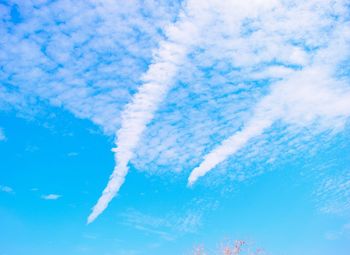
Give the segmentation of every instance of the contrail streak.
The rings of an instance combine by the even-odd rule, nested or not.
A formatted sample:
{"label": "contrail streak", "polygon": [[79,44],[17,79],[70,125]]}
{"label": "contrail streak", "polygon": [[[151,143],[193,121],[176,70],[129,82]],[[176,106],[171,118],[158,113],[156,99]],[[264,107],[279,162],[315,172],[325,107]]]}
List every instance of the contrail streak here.
{"label": "contrail streak", "polygon": [[[316,121],[322,120],[326,123],[332,123],[331,126],[338,126],[334,123],[344,124],[346,118],[350,117],[350,90],[347,84],[332,77],[331,67],[317,64],[306,68],[302,71],[297,71],[289,78],[274,85],[270,94],[264,97],[257,106],[255,113],[250,121],[245,125],[243,129],[222,142],[218,147],[205,156],[203,162],[192,171],[188,179],[188,185],[191,186],[196,182],[198,178],[203,176],[219,164],[245,146],[251,139],[260,135],[267,129],[277,120],[282,120],[286,123],[302,126],[310,125]],[[297,91],[295,88],[296,83],[299,86]]]}
{"label": "contrail streak", "polygon": [[[146,126],[152,119],[155,112],[174,82],[174,76],[176,75],[178,68],[183,62],[190,48],[194,43],[198,36],[201,25],[206,20],[205,13],[207,12],[197,8],[204,8],[201,4],[195,0],[187,3],[187,12],[181,12],[179,16],[180,20],[166,30],[167,39],[161,43],[153,58],[153,62],[143,77],[143,84],[132,100],[126,107],[121,118],[121,127],[116,136],[116,148],[114,148],[116,165],[107,185],[97,203],[93,208],[92,212],[89,216],[87,222],[91,223],[105,210],[109,203],[117,193],[124,182],[126,174],[128,173],[128,164],[132,157],[135,149]],[[198,17],[196,16],[198,11]]]}
{"label": "contrail streak", "polygon": [[246,145],[249,141],[251,139],[263,133],[265,129],[271,126],[272,122],[270,119],[265,119],[253,118],[253,120],[249,123],[241,130],[222,142],[220,146],[215,149],[204,157],[204,161],[196,168],[192,171],[188,179],[188,185],[191,186],[196,182],[199,177],[203,176],[212,169],[227,158],[229,156],[235,153]]}

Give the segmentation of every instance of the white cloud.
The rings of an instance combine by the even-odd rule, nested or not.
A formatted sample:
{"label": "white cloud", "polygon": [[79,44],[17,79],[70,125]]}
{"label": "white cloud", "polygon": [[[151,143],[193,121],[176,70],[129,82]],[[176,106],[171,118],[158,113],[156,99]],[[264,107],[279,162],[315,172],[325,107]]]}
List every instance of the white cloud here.
{"label": "white cloud", "polygon": [[185,234],[197,232],[202,222],[202,215],[197,212],[192,212],[190,211],[186,212],[182,215],[169,214],[161,217],[142,213],[138,211],[131,209],[121,215],[123,218],[122,224],[129,226],[144,232],[159,236],[166,240],[173,240],[180,236]]}
{"label": "white cloud", "polygon": [[348,238],[350,235],[350,224],[348,223],[340,227],[341,228],[335,231],[329,231],[325,233],[325,239],[332,241],[337,240],[343,237],[344,237]]}
{"label": "white cloud", "polygon": [[[337,130],[342,128],[345,124],[346,119],[350,116],[350,89],[341,82],[331,78],[327,73],[328,70],[324,68],[306,68],[305,70],[298,72],[287,80],[275,85],[271,93],[258,104],[256,108],[255,114],[242,129],[221,143],[221,145],[205,156],[201,165],[193,170],[189,178],[189,185],[193,184],[198,178],[204,175],[218,164],[225,160],[243,147],[253,138],[262,134],[265,129],[270,128],[273,123],[278,120],[282,120],[287,123],[302,126],[310,126],[317,123],[317,129],[332,129]],[[295,88],[296,84],[301,87],[296,92]]]}
{"label": "white cloud", "polygon": [[70,157],[75,157],[79,155],[79,153],[75,152],[71,152],[67,153],[67,156]]}
{"label": "white cloud", "polygon": [[[139,169],[150,171],[159,172],[172,170],[177,171],[195,167],[207,152],[218,146],[218,141],[223,141],[242,128],[253,115],[254,109],[262,98],[268,94],[272,88],[271,85],[294,74],[312,63],[318,50],[327,47],[334,38],[334,30],[329,28],[346,26],[341,17],[344,9],[340,2],[322,1],[296,1],[291,4],[278,2],[277,7],[261,9],[257,16],[244,16],[245,12],[231,6],[229,1],[225,1],[227,6],[221,8],[214,22],[205,29],[206,36],[193,51],[177,76],[178,82],[175,87],[171,90],[155,116],[155,120],[149,124],[131,162]],[[289,133],[284,133],[285,141],[296,136],[294,132],[304,133],[298,128],[285,127]],[[231,159],[226,168],[235,168],[237,164],[233,165],[235,159]],[[338,53],[342,52],[346,57],[346,50],[340,47]],[[255,158],[261,157],[261,154],[255,154]],[[292,55],[298,55],[299,57],[288,58]],[[275,149],[281,151],[282,145]],[[295,84],[296,88],[302,87]],[[334,123],[340,124],[341,120]],[[241,158],[246,156],[241,154]]]}
{"label": "white cloud", "polygon": [[41,198],[45,200],[56,200],[62,197],[61,195],[55,194],[49,194],[45,195],[42,195]]}
{"label": "white cloud", "polygon": [[[319,210],[324,213],[330,214],[345,215],[350,216],[350,176],[348,167],[342,169],[338,165],[337,170],[334,170],[325,177],[324,177],[316,191],[314,193]],[[337,167],[332,165],[329,167],[332,169]]]}
{"label": "white cloud", "polygon": [[11,194],[14,194],[14,191],[11,187],[7,186],[0,185],[0,191]]}
{"label": "white cloud", "polygon": [[[0,71],[0,109],[15,109],[21,113],[34,114],[42,103],[64,108],[80,118],[89,119],[111,135],[119,129],[116,139],[116,162],[118,174],[113,174],[106,195],[92,218],[102,211],[123,182],[129,161],[138,169],[151,172],[174,171],[178,172],[199,166],[206,154],[214,149],[214,154],[204,171],[198,171],[197,178],[213,167],[238,170],[226,172],[227,176],[234,175],[240,180],[263,171],[258,170],[244,171],[253,162],[275,162],[288,155],[302,153],[306,148],[314,150],[316,142],[309,142],[319,133],[325,131],[339,132],[347,119],[349,73],[345,70],[349,59],[348,5],[346,0],[274,1],[253,0],[247,1],[190,1],[183,3],[164,1],[64,1],[51,2],[44,5],[23,1],[18,3],[20,19],[16,21],[11,16],[11,5],[1,5],[0,44],[3,67]],[[227,149],[218,149],[218,142],[227,140],[236,145]],[[269,116],[272,124],[271,128],[254,125],[267,120],[261,117]],[[236,157],[229,157],[234,152]]]}
{"label": "white cloud", "polygon": [[[346,53],[347,43],[345,38],[343,42],[338,38],[347,34],[346,23],[341,19],[337,20],[333,17],[342,13],[343,9],[342,2],[334,4],[334,9],[330,10],[328,2],[313,1],[306,3],[299,1],[292,5],[277,1],[250,1],[246,3],[210,1],[204,3],[210,10],[209,15],[204,7],[198,8],[196,1],[189,1],[187,6],[195,6],[189,12],[200,21],[205,20],[205,25],[199,26],[195,20],[188,20],[179,38],[186,38],[185,42],[192,44],[194,39],[197,44],[190,49],[183,50],[183,43],[174,44],[170,36],[166,42],[161,42],[156,59],[145,75],[146,81],[122,115],[121,129],[117,132],[116,167],[104,192],[89,218],[89,223],[103,211],[122,185],[128,170],[127,165],[132,158],[147,124],[149,124],[162,99],[170,88],[175,73],[181,74],[178,62],[178,56],[187,52],[191,55],[198,48],[204,53],[196,68],[217,63],[222,58],[238,69],[237,73],[244,83],[252,79],[269,79],[268,85],[275,83],[271,88],[271,93],[258,103],[251,121],[244,121],[242,131],[224,141],[223,145],[205,157],[204,163],[194,170],[189,179],[190,184],[241,148],[253,138],[261,134],[277,120],[282,119],[288,124],[307,126],[317,121],[326,127],[328,122],[332,122],[331,129],[341,128],[348,115],[347,107],[348,95],[346,86],[337,86],[339,82],[331,75],[329,66],[339,63],[339,49]],[[174,150],[159,146],[156,150],[161,152],[165,159],[187,156],[178,154],[179,146],[184,146],[171,137],[167,146],[176,143]],[[196,123],[197,131],[202,136],[211,133],[199,127],[207,121],[208,117],[204,112],[204,122]],[[146,144],[145,149],[151,153],[151,157],[143,157],[150,161],[159,156]],[[197,154],[192,154],[192,147],[186,154],[195,159]],[[227,82],[231,78],[230,74],[220,77]],[[203,152],[204,147],[195,147],[195,152]],[[188,34],[187,27],[191,27],[191,36],[181,36]],[[201,27],[205,27],[205,36],[200,37],[202,31]],[[175,132],[164,132],[167,137]],[[334,105],[340,95],[342,100]],[[185,115],[189,114],[189,109],[185,108]],[[193,84],[193,71],[190,78]],[[155,138],[162,130],[158,129]],[[184,103],[178,99],[176,104]],[[255,92],[249,89],[253,97]],[[191,102],[191,107],[198,107]],[[305,21],[306,26],[299,24]],[[328,103],[325,107],[323,99]],[[188,138],[188,128],[185,133]],[[318,87],[313,83],[320,83]],[[306,113],[305,109],[312,110]],[[237,15],[232,15],[233,10]],[[294,89],[298,86],[299,91]],[[208,126],[213,127],[214,123]]]}
{"label": "white cloud", "polygon": [[334,77],[334,66],[339,64],[346,56],[338,56],[339,49],[349,50],[346,40],[350,38],[350,31],[342,26],[335,30],[334,35],[330,44],[327,48],[320,50],[313,58],[313,62],[310,66],[305,66],[303,70],[294,72],[281,81],[273,85],[270,93],[258,103],[254,111],[255,113],[243,128],[238,132],[222,142],[218,147],[204,157],[204,161],[196,168],[192,172],[188,181],[191,186],[199,177],[204,175],[211,170],[218,164],[225,160],[243,147],[253,138],[261,134],[266,128],[270,128],[274,121],[282,120],[287,123],[305,127],[317,123],[318,129],[330,129],[336,131],[343,128],[347,119],[350,115],[350,86],[342,80]]}
{"label": "white cloud", "polygon": [[2,128],[0,128],[0,141],[2,141],[6,140],[6,137],[4,132]]}
{"label": "white cloud", "polygon": [[264,129],[270,126],[272,122],[269,118],[258,119],[254,119],[243,128],[242,131],[239,131],[234,135],[230,137],[226,140],[222,142],[222,144],[204,157],[204,160],[199,167],[195,168],[191,173],[188,179],[188,182],[190,186],[200,177],[204,175],[218,164],[225,160],[229,156],[233,154],[243,147],[250,139],[259,135],[264,131]]}
{"label": "white cloud", "polygon": [[179,14],[179,19],[175,24],[171,25],[166,28],[166,40],[159,43],[159,47],[155,52],[153,60],[147,71],[143,76],[143,80],[144,84],[140,87],[130,103],[126,107],[121,118],[121,127],[116,134],[116,148],[114,149],[116,166],[107,185],[89,217],[88,218],[88,223],[93,221],[102,213],[119,190],[124,182],[128,169],[128,164],[132,157],[135,149],[147,124],[153,119],[153,115],[175,81],[174,80],[179,68],[184,61],[189,50],[198,39],[201,29],[208,22],[210,10],[206,5],[197,5],[198,1],[189,1],[187,4],[187,9]]}
{"label": "white cloud", "polygon": [[[43,102],[69,110],[77,117],[89,119],[104,129],[106,133],[110,134],[114,133],[120,122],[120,112],[125,104],[129,101],[137,86],[140,78],[152,56],[152,50],[162,37],[161,28],[176,15],[179,4],[175,2],[171,4],[162,1],[142,1],[134,0],[126,2],[118,0],[106,1],[76,1],[65,0],[41,4],[30,2],[20,2],[16,4],[0,5],[0,9],[7,13],[0,22],[0,45],[2,49],[0,56],[3,67],[0,72],[0,109],[14,108],[27,114],[32,114],[39,110],[37,104]],[[20,19],[15,21],[11,15],[12,9],[17,7]]]}

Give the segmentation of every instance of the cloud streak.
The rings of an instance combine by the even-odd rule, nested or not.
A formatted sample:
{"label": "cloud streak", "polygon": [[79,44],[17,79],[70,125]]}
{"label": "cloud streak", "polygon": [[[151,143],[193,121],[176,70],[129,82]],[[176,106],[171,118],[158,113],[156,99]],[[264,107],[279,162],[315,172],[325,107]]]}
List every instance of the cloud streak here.
{"label": "cloud streak", "polygon": [[7,186],[0,185],[0,191],[11,194],[14,194],[15,193],[13,189],[11,187]]}
{"label": "cloud streak", "polygon": [[[152,0],[73,1],[65,0],[45,3],[22,1],[0,5],[0,45],[1,49],[0,90],[0,110],[16,110],[20,116],[34,114],[48,106],[60,107],[80,118],[88,119],[103,129],[107,135],[115,135],[115,168],[108,184],[89,218],[90,223],[104,210],[123,184],[129,164],[149,172],[181,171],[195,169],[189,179],[190,185],[213,168],[230,169],[244,169],[260,160],[280,159],[291,152],[300,153],[303,149],[323,142],[302,143],[305,129],[310,137],[320,131],[340,131],[348,117],[349,39],[348,24],[349,7],[347,1],[337,0],[284,1],[274,0],[225,1],[211,0],[203,1],[191,0],[182,5],[178,1]],[[241,180],[259,170],[255,167],[248,171],[234,171],[227,175],[239,173]],[[278,130],[280,122],[283,130]]]}
{"label": "cloud streak", "polygon": [[188,179],[188,185],[191,186],[197,181],[197,179],[203,176],[217,165],[226,159],[226,158],[235,153],[247,144],[249,140],[261,134],[267,128],[271,125],[272,121],[267,118],[262,119],[254,118],[251,122],[246,125],[243,129],[227,139],[218,147],[204,157],[204,161],[196,168],[192,171]]}
{"label": "cloud streak", "polygon": [[176,214],[172,213],[161,216],[161,217],[143,213],[132,209],[130,209],[123,213],[121,215],[123,219],[122,224],[129,226],[138,230],[158,235],[167,240],[173,240],[182,235],[190,233],[196,233],[202,224],[202,212],[186,211],[180,214],[177,212]]}
{"label": "cloud streak", "polygon": [[0,141],[2,141],[6,140],[6,137],[4,132],[2,128],[0,128]]}
{"label": "cloud streak", "polygon": [[0,54],[1,63],[0,78],[0,110],[16,110],[24,116],[32,117],[45,108],[37,107],[41,105],[59,107],[69,111],[77,117],[88,119],[103,129],[106,134],[112,135],[120,125],[120,114],[125,104],[129,102],[152,56],[151,51],[162,37],[160,32],[164,25],[173,19],[178,10],[178,3],[166,3],[162,1],[146,1],[132,0],[127,2],[118,0],[106,1],[93,0],[81,1],[64,0],[44,3],[17,1],[17,3],[0,4],[0,11],[2,18],[0,22],[0,46],[3,50]]}
{"label": "cloud streak", "polygon": [[57,194],[46,194],[48,195],[43,195],[40,197],[44,200],[56,200],[62,197],[61,195]]}
{"label": "cloud streak", "polygon": [[188,185],[191,186],[202,176],[209,172],[216,166],[241,149],[252,139],[260,135],[275,122],[280,120],[286,123],[304,127],[317,123],[318,129],[329,129],[333,130],[342,129],[347,119],[350,115],[350,87],[347,81],[334,77],[335,67],[347,57],[337,55],[339,50],[349,50],[348,40],[350,39],[350,31],[343,26],[335,28],[334,37],[331,44],[326,48],[319,51],[314,58],[312,65],[307,66],[303,69],[294,71],[292,75],[273,85],[270,93],[258,103],[255,109],[255,113],[244,127],[239,131],[222,142],[217,148],[205,155],[202,163],[192,171],[188,179]]}
{"label": "cloud streak", "polygon": [[124,182],[126,176],[128,171],[128,163],[132,159],[134,151],[140,140],[143,132],[148,124],[153,118],[155,112],[160,104],[175,81],[175,76],[194,42],[199,36],[200,30],[207,19],[208,10],[204,14],[196,1],[191,1],[186,5],[187,9],[179,14],[179,20],[175,24],[171,25],[166,28],[166,40],[162,41],[159,46],[154,55],[153,61],[148,70],[143,76],[143,84],[138,90],[131,101],[126,107],[121,117],[121,127],[116,134],[116,148],[114,148],[116,165],[107,185],[97,203],[88,218],[88,223],[92,222],[105,210],[109,203],[117,193]]}
{"label": "cloud streak", "polygon": [[[279,119],[289,124],[313,124],[316,120],[325,125],[328,119],[336,120],[331,128],[339,124],[348,116],[347,107],[348,94],[344,86],[336,87],[337,80],[333,78],[328,65],[322,65],[322,56],[329,54],[332,59],[336,58],[334,51],[325,51],[318,52],[317,48],[330,48],[328,44],[334,38],[328,27],[334,22],[330,19],[318,25],[320,19],[327,12],[327,8],[320,8],[319,13],[313,14],[314,7],[321,4],[318,0],[303,4],[296,1],[296,6],[289,6],[277,1],[255,1],[245,3],[210,1],[204,2],[190,1],[177,22],[166,29],[166,40],[161,41],[148,70],[143,77],[143,84],[122,113],[121,126],[116,135],[115,161],[116,166],[107,185],[88,219],[88,223],[94,221],[117,193],[124,182],[128,169],[128,164],[133,158],[136,149],[147,126],[153,118],[158,107],[176,80],[174,76],[181,72],[180,66],[193,47],[201,43],[205,52],[214,49],[216,39],[220,42],[217,47],[226,49],[226,52],[214,51],[214,57],[232,54],[233,64],[242,69],[243,81],[250,79],[272,79],[271,92],[257,104],[251,119],[243,123],[243,128],[205,156],[202,164],[193,170],[188,180],[190,186],[200,177],[204,175],[220,163],[244,147],[248,142],[261,134]],[[298,25],[293,14],[300,15],[301,20],[306,12],[311,18],[310,26],[297,33]],[[325,40],[314,41],[320,33],[328,33]],[[200,33],[204,26],[207,30],[206,39],[200,38]],[[338,109],[324,106],[324,100]],[[286,16],[288,20],[279,22],[280,16]],[[236,15],[232,16],[229,10],[235,10]],[[313,46],[316,50],[306,49]],[[211,31],[216,37],[211,38]],[[281,63],[273,64],[278,59]],[[237,24],[232,28],[228,27],[233,24]],[[333,64],[340,63],[335,59]],[[337,102],[340,95],[343,99]],[[292,39],[299,43],[291,43]],[[306,113],[305,109],[312,110]],[[298,89],[294,90],[297,83]],[[291,21],[296,23],[291,25]]]}
{"label": "cloud streak", "polygon": [[[332,34],[336,25],[346,26],[340,17],[345,17],[340,0],[333,5],[333,1],[293,1],[293,5],[282,1],[225,1],[221,1],[212,8],[214,18],[205,29],[205,36],[191,53],[177,75],[178,82],[169,93],[166,99],[155,115],[155,120],[148,125],[143,137],[144,142],[140,143],[131,162],[136,168],[158,173],[169,171],[179,172],[200,165],[199,159],[203,158],[209,151],[218,146],[218,141],[222,141],[244,128],[253,116],[258,104],[273,88],[276,83],[289,77],[313,63],[314,57],[318,50],[327,47],[334,37]],[[270,156],[259,153],[249,158],[250,153],[240,157],[241,162],[247,165],[254,159],[258,160]],[[221,165],[220,170],[236,167],[237,158],[232,158],[226,165]],[[278,149],[270,144],[269,150],[275,154],[282,150],[287,151],[289,147],[281,144]],[[295,137],[295,131],[288,127],[289,133],[285,133],[284,140]],[[258,138],[269,136],[265,133],[250,141],[261,142]],[[343,54],[347,51],[339,47],[338,52]],[[295,85],[295,92],[301,86]],[[241,171],[249,176],[251,172]],[[253,146],[257,152],[259,147]]]}

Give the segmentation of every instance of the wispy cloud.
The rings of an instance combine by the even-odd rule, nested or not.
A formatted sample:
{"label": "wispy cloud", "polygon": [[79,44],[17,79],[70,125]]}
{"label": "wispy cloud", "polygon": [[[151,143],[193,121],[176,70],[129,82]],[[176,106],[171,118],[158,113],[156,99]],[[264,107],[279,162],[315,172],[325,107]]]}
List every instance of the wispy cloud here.
{"label": "wispy cloud", "polygon": [[[347,69],[349,56],[348,5],[346,0],[281,1],[277,0],[220,1],[213,0],[165,1],[73,1],[67,0],[43,4],[21,1],[16,4],[0,4],[0,42],[2,67],[0,71],[0,109],[15,109],[21,113],[33,114],[39,104],[62,107],[80,118],[87,118],[103,129],[106,134],[116,136],[115,160],[116,166],[107,186],[89,218],[90,223],[105,209],[122,184],[130,164],[150,172],[196,170],[190,175],[190,184],[214,168],[239,169],[225,174],[237,174],[241,180],[251,175],[245,169],[256,160],[264,158],[266,162],[276,162],[286,154],[300,154],[308,146],[313,149],[314,143],[304,143],[324,131],[335,133],[342,130],[348,117],[349,75]],[[13,17],[13,8],[17,8],[17,16]]]}
{"label": "wispy cloud", "polygon": [[143,213],[132,209],[131,209],[121,215],[123,218],[123,224],[144,232],[159,236],[166,240],[173,240],[180,236],[184,234],[193,233],[197,232],[202,222],[202,216],[200,213],[188,211],[182,215],[169,214],[161,217]]}
{"label": "wispy cloud", "polygon": [[249,123],[240,131],[226,140],[217,148],[204,157],[204,160],[199,167],[195,168],[191,173],[188,179],[188,184],[191,186],[200,177],[204,175],[218,164],[225,160],[229,156],[233,154],[243,147],[250,139],[259,135],[264,131],[264,129],[270,126],[272,122],[269,118],[258,118],[254,119]]}
{"label": "wispy cloud", "polygon": [[[169,93],[165,101],[156,113],[155,118],[148,126],[131,162],[137,168],[160,173],[168,170],[180,171],[197,167],[208,152],[218,147],[218,143],[227,139],[253,121],[253,116],[258,109],[260,102],[267,100],[275,85],[287,81],[313,63],[315,56],[319,50],[329,47],[331,42],[338,37],[333,28],[347,27],[342,18],[346,9],[341,1],[337,2],[332,9],[328,8],[332,3],[325,1],[294,1],[292,5],[275,2],[265,1],[258,7],[259,11],[248,7],[255,6],[247,1],[243,3],[225,1],[211,9],[217,13],[215,21],[206,28],[206,40],[201,40],[177,75],[179,82]],[[284,129],[279,131],[282,136],[278,141],[271,141],[278,135],[275,126],[281,125],[279,121],[275,122],[271,128],[249,140],[249,154],[239,153],[240,163],[247,167],[249,163],[266,155],[266,161],[283,157],[282,152],[301,151],[307,145],[301,141],[309,138],[318,125],[308,126],[290,124],[295,122],[294,115],[289,115],[291,119],[283,123]],[[302,98],[304,84],[296,80],[294,86],[290,85],[287,93]],[[346,40],[327,59],[331,60],[342,54],[347,59]],[[229,161],[219,166],[220,170],[237,168],[237,158],[231,156]],[[346,87],[346,79],[339,81],[331,76],[330,82],[343,83],[342,87]],[[338,60],[334,64],[334,69],[345,71]],[[334,126],[344,123],[339,119],[333,122]],[[329,63],[328,67],[318,69],[321,73],[333,64]],[[241,176],[251,173],[242,169]],[[348,34],[345,29],[343,38]],[[334,88],[329,86],[328,92]],[[309,101],[307,108],[313,102]],[[322,125],[326,124],[325,117]],[[260,145],[264,142],[264,148]],[[250,146],[254,144],[261,146]]]}
{"label": "wispy cloud", "polygon": [[350,114],[350,88],[347,83],[342,77],[336,77],[336,71],[334,67],[338,65],[347,58],[338,54],[339,49],[346,51],[349,50],[348,41],[350,37],[350,31],[346,27],[347,22],[339,24],[331,35],[329,43],[325,48],[309,53],[310,61],[310,65],[304,65],[301,70],[294,70],[289,73],[279,81],[273,84],[270,94],[264,97],[256,106],[252,117],[244,124],[242,130],[236,133],[222,142],[219,146],[208,154],[204,156],[204,161],[196,168],[192,171],[188,181],[190,186],[200,177],[204,175],[230,156],[234,154],[248,143],[251,139],[260,135],[276,121],[281,120],[288,124],[299,125],[303,127],[310,126],[317,123],[318,129],[322,129],[341,130]]}
{"label": "wispy cloud", "polygon": [[314,192],[317,202],[319,208],[321,212],[329,214],[346,215],[350,215],[350,176],[348,167],[336,171],[332,171],[336,173],[329,174],[325,177],[323,179],[317,190]]}
{"label": "wispy cloud", "polygon": [[42,195],[41,198],[45,200],[56,200],[62,197],[61,195],[55,194],[49,194],[45,195]]}
{"label": "wispy cloud", "polygon": [[158,107],[175,81],[175,76],[184,61],[189,50],[198,39],[202,27],[206,24],[209,17],[210,10],[207,6],[199,5],[197,1],[189,1],[187,4],[187,9],[179,14],[179,19],[174,25],[169,25],[166,29],[166,35],[167,39],[161,42],[159,47],[155,52],[153,60],[148,70],[143,76],[143,84],[138,90],[131,101],[126,107],[121,118],[121,126],[116,135],[116,148],[114,149],[116,166],[107,185],[89,217],[88,218],[88,223],[93,221],[102,213],[119,190],[124,182],[128,169],[128,164],[133,156],[134,151],[140,140],[142,134],[147,125],[152,119]]}
{"label": "wispy cloud", "polygon": [[348,223],[340,227],[340,229],[334,231],[330,231],[326,232],[325,237],[328,240],[332,240],[330,241],[336,240],[343,237],[347,237],[347,239],[350,235],[350,224]]}
{"label": "wispy cloud", "polygon": [[13,189],[11,187],[7,186],[0,185],[0,191],[3,192],[11,194],[14,194],[15,193]]}
{"label": "wispy cloud", "polygon": [[[189,184],[191,185],[200,177],[204,175],[218,164],[225,160],[247,144],[249,140],[261,134],[266,128],[270,128],[274,121],[281,120],[291,124],[305,126],[310,126],[316,122],[319,129],[326,128],[337,130],[345,125],[345,121],[350,115],[350,88],[338,80],[329,75],[329,68],[323,67],[310,67],[298,72],[287,80],[276,84],[271,93],[259,103],[254,115],[241,130],[221,143],[221,145],[204,157],[204,160],[201,165],[193,170],[189,178]],[[295,83],[302,87],[298,91],[295,91]]]}
{"label": "wispy cloud", "polygon": [[2,141],[6,140],[6,137],[4,132],[2,128],[0,128],[0,141]]}
{"label": "wispy cloud", "polygon": [[[252,139],[260,135],[274,123],[280,119],[289,124],[311,124],[316,121],[325,125],[331,118],[332,129],[340,127],[348,115],[347,108],[348,93],[346,87],[334,78],[332,65],[337,66],[341,60],[336,52],[346,52],[347,42],[339,40],[339,35],[345,38],[348,33],[345,21],[333,17],[342,15],[344,8],[341,1],[330,11],[328,2],[312,1],[305,3],[297,0],[294,5],[288,5],[278,1],[254,1],[243,3],[212,1],[203,2],[189,1],[180,15],[178,21],[166,28],[166,39],[160,42],[151,64],[142,79],[143,83],[123,112],[121,118],[121,127],[116,134],[116,166],[104,191],[89,217],[87,222],[92,222],[106,207],[119,190],[125,179],[129,161],[133,160],[136,147],[138,148],[138,157],[135,163],[144,167],[143,160],[152,160],[158,156],[163,158],[157,162],[168,162],[175,158],[175,163],[187,159],[188,165],[195,163],[200,157],[204,157],[204,162],[192,172],[189,178],[190,184],[243,147]],[[219,64],[220,69],[228,68],[234,70],[219,76],[216,80],[203,80],[208,83],[219,82],[223,83],[232,82],[231,96],[240,100],[223,100],[216,108],[228,117],[222,121],[223,125],[219,126],[220,120],[209,121],[207,126],[208,115],[203,111],[203,120],[194,117],[193,127],[181,127],[180,136],[161,139],[158,135],[178,134],[172,130],[168,132],[160,132],[164,127],[164,122],[173,129],[172,119],[167,119],[167,111],[155,117],[160,120],[164,119],[154,131],[154,136],[145,135],[150,141],[144,144],[143,150],[140,140],[147,126],[155,116],[157,108],[179,78],[185,80],[182,75],[187,75],[183,67],[189,67],[186,60],[194,66],[194,71],[200,73],[202,67],[220,75],[221,70],[214,67]],[[206,156],[202,156],[207,147],[215,145],[220,136],[225,139],[222,145]],[[272,86],[267,96],[268,89],[257,90],[254,86],[250,87],[248,82],[256,82],[260,80],[265,87]],[[188,138],[191,131],[196,133],[193,137],[196,146],[186,147],[188,151],[179,152],[180,147],[191,145]],[[245,111],[248,116],[251,111],[250,121],[246,116],[227,124],[233,119],[231,115]],[[198,107],[190,97],[189,107],[184,108],[185,120],[192,112],[188,110]],[[229,127],[239,132],[227,139]],[[144,151],[152,153],[150,157],[144,156],[140,163],[137,162]],[[187,84],[198,83],[191,73]],[[184,102],[175,95],[175,106]],[[205,94],[218,92],[209,87]],[[310,17],[306,25],[301,26],[305,17]],[[237,106],[237,102],[246,105],[246,109]],[[201,37],[202,27],[205,27],[205,37]],[[325,107],[325,101],[335,107]],[[207,140],[212,134],[214,138],[212,142]],[[336,41],[336,50],[330,43]],[[343,99],[334,105],[339,96]],[[298,84],[299,91],[295,91],[295,84]],[[209,104],[207,111],[216,104]],[[221,102],[204,100],[206,104],[210,102]],[[312,109],[307,114],[304,109]],[[153,145],[152,140],[158,139]],[[204,90],[199,90],[199,96]],[[260,103],[255,100],[260,97]],[[319,7],[315,13],[315,6]],[[243,94],[238,93],[243,90]]]}
{"label": "wispy cloud", "polygon": [[67,153],[67,156],[70,157],[75,157],[79,155],[79,153],[77,152],[71,152]]}
{"label": "wispy cloud", "polygon": [[164,1],[140,1],[136,0],[124,2],[118,0],[106,1],[55,1],[46,3],[24,2],[0,4],[2,18],[0,22],[0,28],[1,62],[3,67],[0,73],[0,109],[15,108],[21,113],[34,114],[39,102],[65,108],[78,117],[89,119],[104,129],[106,133],[110,134],[114,133],[120,122],[120,112],[129,100],[137,87],[140,78],[152,56],[152,50],[162,37],[161,28],[175,16],[180,4],[176,2],[169,4]]}

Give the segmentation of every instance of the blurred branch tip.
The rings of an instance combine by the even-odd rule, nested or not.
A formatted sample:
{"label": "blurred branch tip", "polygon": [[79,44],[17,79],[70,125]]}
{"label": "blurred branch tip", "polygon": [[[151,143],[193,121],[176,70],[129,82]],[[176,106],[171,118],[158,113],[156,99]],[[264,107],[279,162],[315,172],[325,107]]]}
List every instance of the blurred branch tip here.
{"label": "blurred branch tip", "polygon": [[193,255],[208,255],[212,254],[219,255],[267,255],[263,249],[259,248],[253,248],[251,244],[249,244],[245,241],[241,240],[236,240],[232,242],[230,242],[222,246],[221,251],[217,251],[213,253],[207,253],[205,250],[203,246],[196,246],[193,252]]}

